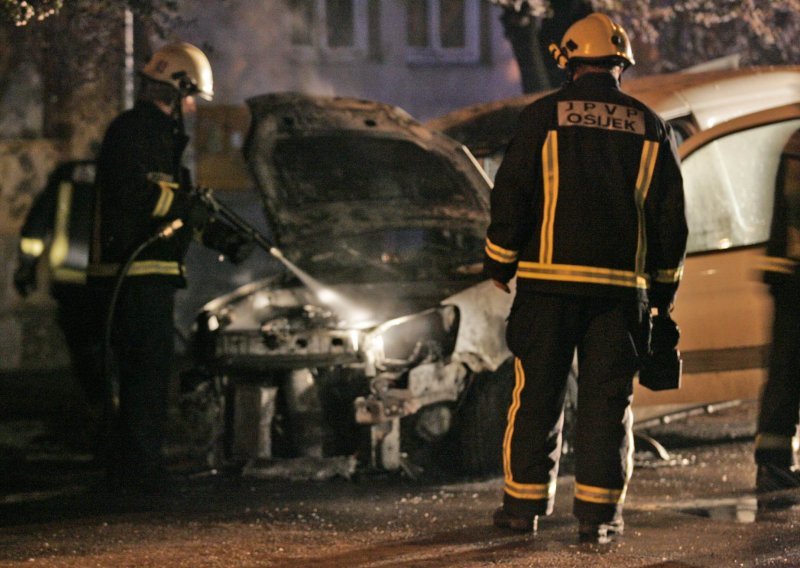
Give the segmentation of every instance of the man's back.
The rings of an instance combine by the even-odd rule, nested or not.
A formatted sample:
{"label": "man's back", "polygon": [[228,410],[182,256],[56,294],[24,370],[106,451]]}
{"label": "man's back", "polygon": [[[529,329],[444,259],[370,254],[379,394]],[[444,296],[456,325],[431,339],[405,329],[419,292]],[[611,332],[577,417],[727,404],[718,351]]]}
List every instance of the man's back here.
{"label": "man's back", "polygon": [[[521,116],[520,128],[497,175],[492,200],[500,219],[514,219],[512,233],[496,224],[498,241],[513,242],[519,246],[518,285],[521,289],[606,296],[623,296],[647,288],[646,259],[648,243],[681,241],[658,235],[660,226],[680,229],[682,212],[682,198],[668,195],[681,187],[680,173],[665,122],[643,104],[619,90],[617,80],[609,73],[589,73],[528,107]],[[651,263],[677,266],[683,250],[658,250],[651,250]],[[648,236],[646,230],[649,224],[656,234]]]}

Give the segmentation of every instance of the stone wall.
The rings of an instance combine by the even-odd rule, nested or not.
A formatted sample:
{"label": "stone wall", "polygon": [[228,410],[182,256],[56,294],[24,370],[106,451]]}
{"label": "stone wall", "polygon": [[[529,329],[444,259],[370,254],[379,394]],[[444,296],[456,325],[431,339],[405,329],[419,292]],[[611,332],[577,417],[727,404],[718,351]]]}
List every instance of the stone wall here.
{"label": "stone wall", "polygon": [[16,263],[18,236],[20,228],[35,196],[44,186],[48,174],[62,157],[59,144],[51,140],[35,139],[0,141],[0,372],[18,369],[49,369],[65,366],[67,360],[62,338],[55,324],[54,305],[47,292],[47,274],[40,270],[40,288],[25,300],[19,297],[12,285],[13,271]]}

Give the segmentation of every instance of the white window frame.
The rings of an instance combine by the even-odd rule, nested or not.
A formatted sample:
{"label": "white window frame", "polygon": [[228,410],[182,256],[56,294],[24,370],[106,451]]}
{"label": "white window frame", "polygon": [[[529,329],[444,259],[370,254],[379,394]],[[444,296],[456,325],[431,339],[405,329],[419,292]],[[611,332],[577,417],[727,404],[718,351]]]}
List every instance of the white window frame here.
{"label": "white window frame", "polygon": [[423,47],[418,47],[406,45],[406,58],[408,63],[474,63],[479,61],[480,55],[480,0],[464,0],[464,16],[465,46],[457,48],[446,48],[441,46],[440,23],[440,0],[426,0],[428,6],[427,15],[428,13],[427,29],[430,45]]}
{"label": "white window frame", "polygon": [[368,52],[368,39],[369,17],[368,6],[369,0],[353,0],[353,46],[333,47],[328,44],[327,23],[327,5],[326,0],[314,0],[314,9],[313,20],[310,24],[312,28],[313,45],[292,45],[293,54],[299,59],[309,61],[320,59],[335,62],[346,62],[366,59]]}

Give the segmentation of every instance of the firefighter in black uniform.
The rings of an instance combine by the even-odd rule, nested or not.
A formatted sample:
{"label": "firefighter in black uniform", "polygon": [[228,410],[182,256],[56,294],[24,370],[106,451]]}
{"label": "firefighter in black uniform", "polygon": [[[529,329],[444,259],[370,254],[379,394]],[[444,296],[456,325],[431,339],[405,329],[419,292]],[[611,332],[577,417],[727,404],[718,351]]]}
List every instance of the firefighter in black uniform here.
{"label": "firefighter in black uniform", "polygon": [[95,297],[86,286],[86,270],[94,204],[94,163],[89,161],[70,161],[59,165],[50,175],[44,189],[35,199],[21,229],[17,265],[14,275],[14,285],[20,295],[26,297],[38,287],[37,273],[42,256],[46,256],[49,272],[49,290],[57,305],[57,322],[64,335],[69,354],[73,374],[81,389],[87,406],[81,417],[80,433],[92,451],[96,450],[95,439],[103,409],[105,391],[102,364],[101,314]]}
{"label": "firefighter in black uniform", "polygon": [[[195,94],[209,101],[213,96],[211,67],[202,51],[189,43],[170,43],[156,52],[141,72],[140,90],[134,107],[118,116],[107,129],[97,160],[97,204],[89,278],[113,314],[111,339],[118,375],[118,407],[107,445],[107,477],[112,489],[150,493],[168,488],[169,477],[161,454],[167,417],[168,387],[174,348],[174,289],[185,286],[183,259],[193,235],[202,232],[202,242],[227,254],[236,263],[252,250],[252,242],[204,214],[205,210],[189,188],[188,171],[181,165],[182,155],[188,140],[183,127],[183,113],[193,110]],[[177,220],[172,229],[163,233],[166,238],[154,238],[164,226]],[[113,290],[120,281],[119,294],[115,301]],[[120,267],[127,267],[123,280]]]}
{"label": "firefighter in black uniform", "polygon": [[539,516],[552,511],[560,453],[566,383],[576,348],[578,356],[578,402],[575,446],[576,460],[574,512],[580,523],[579,534],[582,541],[604,542],[622,532],[622,507],[632,469],[632,385],[640,356],[646,352],[649,322],[647,300],[653,309],[669,312],[681,276],[687,235],[681,172],[670,129],[650,108],[619,90],[620,73],[634,61],[627,33],[605,15],[594,13],[572,25],[552,52],[562,67],[567,67],[571,78],[561,89],[529,105],[521,115],[517,131],[498,170],[491,198],[491,221],[487,234],[484,273],[507,293],[509,281],[516,275],[516,295],[508,321],[507,342],[515,358],[516,381],[503,445],[504,501],[493,518],[495,526],[535,532]]}
{"label": "firefighter in black uniform", "polygon": [[800,129],[792,135],[783,150],[776,180],[772,225],[763,267],[764,276],[773,298],[774,314],[768,376],[761,397],[755,448],[755,459],[757,466],[756,489],[761,492],[800,487],[800,474],[795,463],[795,446],[800,408]]}

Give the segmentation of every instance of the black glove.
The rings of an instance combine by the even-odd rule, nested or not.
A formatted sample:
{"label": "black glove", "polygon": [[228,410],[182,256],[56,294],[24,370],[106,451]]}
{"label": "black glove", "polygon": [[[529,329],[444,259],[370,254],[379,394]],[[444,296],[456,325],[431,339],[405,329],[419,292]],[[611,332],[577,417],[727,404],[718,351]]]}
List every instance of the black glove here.
{"label": "black glove", "polygon": [[249,257],[255,247],[255,242],[251,237],[239,234],[235,234],[230,238],[228,240],[227,247],[227,251],[224,253],[233,264],[239,264]]}
{"label": "black glove", "polygon": [[639,377],[639,384],[653,391],[676,389],[680,387],[682,368],[682,361],[677,347],[680,337],[680,330],[676,323],[672,320],[668,312],[664,311],[653,317],[649,351],[642,359]]}
{"label": "black glove", "polygon": [[184,217],[192,228],[202,232],[209,221],[210,221],[211,217],[208,207],[199,194],[195,193],[188,193],[187,215]]}
{"label": "black glove", "polygon": [[203,244],[220,252],[228,258],[228,260],[234,264],[238,264],[245,260],[251,253],[255,246],[255,241],[251,237],[240,232],[223,222],[211,217],[204,227],[202,239]]}
{"label": "black glove", "polygon": [[37,288],[37,271],[38,257],[25,254],[20,254],[18,260],[18,264],[13,277],[14,286],[20,296],[25,297]]}

